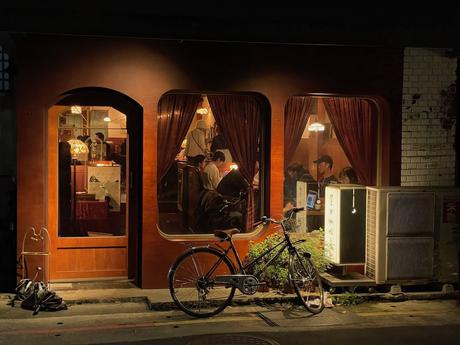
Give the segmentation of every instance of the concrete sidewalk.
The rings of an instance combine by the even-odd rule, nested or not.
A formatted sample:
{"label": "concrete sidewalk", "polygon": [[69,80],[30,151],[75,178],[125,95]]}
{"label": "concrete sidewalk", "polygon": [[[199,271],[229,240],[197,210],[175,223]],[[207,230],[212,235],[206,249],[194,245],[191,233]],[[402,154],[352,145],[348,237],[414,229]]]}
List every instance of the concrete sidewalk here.
{"label": "concrete sidewalk", "polygon": [[[50,289],[58,294],[68,305],[83,304],[127,302],[145,302],[152,310],[168,310],[176,308],[173,302],[168,289],[142,289],[137,287],[129,281],[100,281],[98,282],[56,283],[50,284]],[[449,284],[441,291],[411,292],[401,292],[396,290],[391,293],[358,293],[354,295],[362,301],[374,300],[379,301],[431,300],[436,299],[457,299],[458,293]],[[237,290],[233,302],[234,305],[243,305],[265,303],[275,303],[292,302],[298,297],[294,294],[284,294],[278,291],[274,290],[267,292],[258,292],[253,295],[244,295]],[[351,294],[330,294],[333,301],[339,301]],[[0,294],[0,300],[6,303],[14,297],[14,294]]]}

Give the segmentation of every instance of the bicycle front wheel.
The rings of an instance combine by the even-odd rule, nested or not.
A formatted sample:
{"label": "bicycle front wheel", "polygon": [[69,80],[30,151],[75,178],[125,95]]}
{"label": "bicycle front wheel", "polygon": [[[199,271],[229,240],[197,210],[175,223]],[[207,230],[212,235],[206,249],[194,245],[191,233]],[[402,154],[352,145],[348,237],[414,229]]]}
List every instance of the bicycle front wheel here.
{"label": "bicycle front wheel", "polygon": [[321,278],[308,253],[301,253],[294,251],[290,256],[290,260],[289,277],[291,284],[304,307],[311,313],[316,314],[320,313],[324,308],[324,293],[322,285]]}
{"label": "bicycle front wheel", "polygon": [[194,248],[181,255],[172,266],[169,273],[169,287],[171,296],[176,304],[181,310],[190,315],[196,317],[209,317],[221,312],[224,308],[230,304],[235,292],[235,287],[216,283],[214,278],[218,275],[226,275],[235,274],[234,268],[228,257],[217,251],[206,247]]}

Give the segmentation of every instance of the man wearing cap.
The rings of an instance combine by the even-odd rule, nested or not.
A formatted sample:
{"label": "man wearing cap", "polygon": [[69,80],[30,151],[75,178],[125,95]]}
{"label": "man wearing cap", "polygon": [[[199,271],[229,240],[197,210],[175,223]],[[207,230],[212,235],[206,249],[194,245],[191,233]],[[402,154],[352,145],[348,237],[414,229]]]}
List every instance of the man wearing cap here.
{"label": "man wearing cap", "polygon": [[319,192],[321,196],[324,196],[325,188],[328,184],[338,183],[338,179],[334,176],[332,172],[333,162],[332,158],[328,155],[323,155],[313,162],[318,165],[318,171],[320,178],[318,179],[319,187]]}
{"label": "man wearing cap", "polygon": [[184,153],[187,157],[189,161],[195,157],[199,155],[206,156],[207,152],[206,136],[206,132],[208,128],[207,124],[205,120],[198,120],[196,124],[196,128],[189,132],[186,139],[186,144]]}

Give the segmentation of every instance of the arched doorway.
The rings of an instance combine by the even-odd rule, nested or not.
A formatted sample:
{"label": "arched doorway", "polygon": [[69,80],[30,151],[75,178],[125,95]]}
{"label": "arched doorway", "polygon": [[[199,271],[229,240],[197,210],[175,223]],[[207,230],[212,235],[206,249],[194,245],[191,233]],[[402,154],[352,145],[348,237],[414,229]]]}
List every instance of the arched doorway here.
{"label": "arched doorway", "polygon": [[[143,109],[137,102],[125,95],[113,90],[102,88],[89,87],[71,90],[61,95],[61,99],[48,110],[48,133],[47,144],[48,162],[47,185],[48,189],[47,222],[51,237],[50,280],[55,281],[91,279],[124,278],[133,279],[136,283],[140,283],[140,255],[142,179],[142,157]],[[83,144],[87,153],[69,156],[71,164],[69,167],[64,153],[67,146],[70,155],[70,142]],[[63,192],[67,183],[69,193]],[[64,171],[68,171],[68,181],[65,175]],[[73,119],[73,124],[66,123]],[[78,125],[76,120],[82,118]]]}

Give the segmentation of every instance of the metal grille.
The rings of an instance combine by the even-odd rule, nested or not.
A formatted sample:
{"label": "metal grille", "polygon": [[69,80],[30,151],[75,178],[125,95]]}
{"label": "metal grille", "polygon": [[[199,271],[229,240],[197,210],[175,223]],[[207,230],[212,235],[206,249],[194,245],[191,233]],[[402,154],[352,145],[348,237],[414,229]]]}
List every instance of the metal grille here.
{"label": "metal grille", "polygon": [[367,190],[367,212],[366,225],[367,229],[366,236],[366,261],[365,272],[368,277],[375,280],[376,256],[376,243],[377,221],[377,212],[376,208],[377,200],[377,191]]}
{"label": "metal grille", "polygon": [[419,279],[428,279],[433,277],[433,249],[434,243],[432,238],[412,237],[390,237],[387,244],[388,248],[387,279],[392,280]]}
{"label": "metal grille", "polygon": [[433,235],[434,229],[435,194],[424,192],[410,192],[404,193],[399,192],[395,193],[388,193],[388,236],[417,236],[424,235],[428,237]]}

